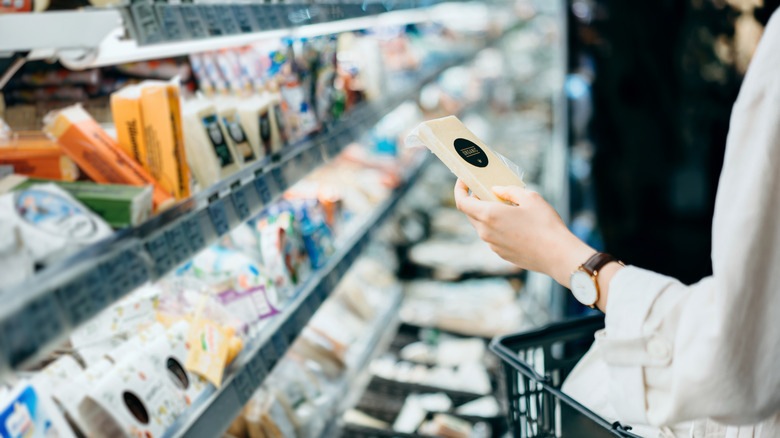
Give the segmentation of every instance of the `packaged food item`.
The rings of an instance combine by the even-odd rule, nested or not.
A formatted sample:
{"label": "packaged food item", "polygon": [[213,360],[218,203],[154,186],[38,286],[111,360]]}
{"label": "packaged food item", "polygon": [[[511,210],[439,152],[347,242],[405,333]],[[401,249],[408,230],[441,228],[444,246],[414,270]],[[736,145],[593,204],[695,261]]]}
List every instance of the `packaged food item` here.
{"label": "packaged food item", "polygon": [[154,438],[162,436],[165,432],[182,413],[186,407],[185,400],[176,389],[170,379],[145,356],[137,354],[131,354],[124,357],[90,389],[87,396],[79,405],[79,412],[89,428],[89,436],[100,437],[145,437]]}
{"label": "packaged food item", "polygon": [[148,170],[148,152],[141,99],[141,86],[136,84],[127,86],[112,94],[110,98],[112,115],[117,133],[117,141],[125,152]]}
{"label": "packaged food item", "polygon": [[90,178],[99,183],[106,183],[125,184],[137,186],[153,185],[153,202],[157,210],[165,209],[173,204],[173,198],[143,167],[126,154],[112,138],[105,133],[91,116],[80,105],[75,105],[48,114],[44,120],[45,126],[44,130],[56,140],[61,147],[79,166]]}
{"label": "packaged food item", "polygon": [[217,106],[219,118],[219,122],[222,128],[227,141],[235,151],[240,163],[242,167],[256,162],[260,156],[258,152],[251,145],[242,125],[241,118],[237,110],[235,101],[231,99],[223,99],[218,102]]}
{"label": "packaged food item", "polygon": [[274,138],[279,138],[279,130],[274,121],[272,102],[270,96],[263,94],[245,100],[238,105],[238,110],[242,126],[256,155],[261,158],[279,150],[280,142],[273,142]]}
{"label": "packaged food item", "polygon": [[228,141],[219,119],[216,107],[212,104],[204,100],[191,100],[185,102],[183,106],[184,137],[188,160],[192,171],[201,188],[207,188],[223,178],[237,172],[241,167],[241,158],[237,155],[233,142]]}
{"label": "packaged food item", "polygon": [[472,437],[472,427],[469,422],[450,415],[442,414],[436,414],[432,420],[425,423],[421,426],[419,431],[421,434],[446,438],[468,438]]}
{"label": "packaged food item", "polygon": [[3,280],[4,286],[10,286],[16,284],[33,275],[34,271],[34,261],[32,255],[29,250],[25,247],[19,226],[12,221],[4,220],[0,220],[0,229],[5,230],[0,236],[0,276]]}
{"label": "packaged food item", "polygon": [[76,165],[59,146],[41,132],[16,132],[10,139],[4,139],[0,135],[0,165],[8,165],[13,166],[13,173],[24,175],[37,178],[70,181],[76,180],[79,176],[79,170]]}
{"label": "packaged food item", "polygon": [[[121,228],[137,225],[145,221],[151,217],[153,211],[152,190],[150,186],[143,187],[115,184],[98,184],[86,181],[68,182],[52,182],[64,190],[106,221],[112,228]],[[46,180],[29,179],[14,188],[14,190],[24,189],[32,185],[47,182]]]}
{"label": "packaged food item", "polygon": [[92,213],[82,204],[54,184],[41,184],[32,186],[24,190],[0,196],[0,221],[6,222],[11,228],[18,227],[18,235],[36,263],[47,264],[71,254],[77,250],[111,235],[113,230],[102,219]]}
{"label": "packaged food item", "polygon": [[178,85],[162,82],[147,82],[142,84],[141,93],[141,102],[147,146],[147,169],[160,183],[163,188],[177,199],[187,198],[190,194],[190,177],[182,134],[181,111]]}
{"label": "packaged food item", "polygon": [[356,409],[348,409],[343,415],[344,422],[354,424],[361,426],[379,429],[387,429],[391,426],[388,423],[368,415],[363,412]]}
{"label": "packaged food item", "polygon": [[204,307],[207,299],[204,295],[195,314],[187,336],[188,342],[192,347],[189,352],[185,366],[187,370],[203,377],[218,388],[221,386],[224,369],[229,360],[230,339],[234,333],[230,330],[202,317]]}
{"label": "packaged food item", "polygon": [[510,162],[496,153],[483,143],[454,116],[449,116],[443,118],[427,121],[419,125],[407,136],[406,141],[407,146],[425,145],[457,176],[462,180],[479,199],[487,201],[502,201],[492,193],[493,186],[525,186],[518,169],[513,170],[514,165]]}
{"label": "packaged food item", "polygon": [[28,382],[23,380],[18,383],[3,400],[0,400],[0,437],[48,438],[54,436],[65,438],[76,438],[57,408],[41,390]]}

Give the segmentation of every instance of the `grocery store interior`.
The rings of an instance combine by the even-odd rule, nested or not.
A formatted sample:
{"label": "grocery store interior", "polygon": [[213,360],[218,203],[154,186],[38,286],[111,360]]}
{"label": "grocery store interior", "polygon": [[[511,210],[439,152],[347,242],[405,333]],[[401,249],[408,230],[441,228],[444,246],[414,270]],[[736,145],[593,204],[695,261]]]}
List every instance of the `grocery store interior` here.
{"label": "grocery store interior", "polygon": [[[495,254],[454,202],[455,174],[433,152],[423,122],[454,115],[531,189],[543,195],[577,237],[630,263],[692,283],[711,273],[711,224],[732,107],[774,2],[767,0],[685,0],[654,2],[607,0],[389,0],[233,1],[1,0],[0,21],[0,437],[216,437],[231,438],[424,437],[462,438],[636,436],[626,424],[598,415],[556,390],[603,324],[602,313],[583,305],[549,276],[523,270]],[[529,336],[547,325],[586,320],[560,335]]]}

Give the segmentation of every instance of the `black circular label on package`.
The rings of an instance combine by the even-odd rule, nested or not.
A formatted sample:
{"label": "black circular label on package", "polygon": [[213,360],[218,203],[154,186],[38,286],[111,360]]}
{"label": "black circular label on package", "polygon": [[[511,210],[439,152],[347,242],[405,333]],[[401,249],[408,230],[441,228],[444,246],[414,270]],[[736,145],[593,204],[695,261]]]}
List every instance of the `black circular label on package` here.
{"label": "black circular label on package", "polygon": [[477,167],[483,168],[488,165],[488,158],[484,151],[481,148],[471,141],[463,138],[459,138],[454,141],[454,147],[457,153],[466,161],[470,164]]}

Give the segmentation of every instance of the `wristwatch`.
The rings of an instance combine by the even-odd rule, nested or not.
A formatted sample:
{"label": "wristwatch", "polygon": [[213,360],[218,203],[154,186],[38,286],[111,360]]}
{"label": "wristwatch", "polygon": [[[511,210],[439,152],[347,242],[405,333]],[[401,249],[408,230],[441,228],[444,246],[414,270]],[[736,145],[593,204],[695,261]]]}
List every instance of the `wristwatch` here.
{"label": "wristwatch", "polygon": [[575,298],[581,303],[591,308],[595,308],[595,305],[598,301],[600,294],[598,283],[598,274],[602,267],[613,261],[625,267],[625,264],[609,254],[600,252],[597,252],[571,274],[570,281],[570,288]]}

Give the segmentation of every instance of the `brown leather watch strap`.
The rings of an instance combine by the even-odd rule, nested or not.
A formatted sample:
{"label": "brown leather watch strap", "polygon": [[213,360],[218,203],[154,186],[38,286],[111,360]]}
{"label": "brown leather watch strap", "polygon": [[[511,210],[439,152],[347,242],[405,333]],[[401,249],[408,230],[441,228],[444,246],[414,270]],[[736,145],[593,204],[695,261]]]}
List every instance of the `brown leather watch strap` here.
{"label": "brown leather watch strap", "polygon": [[623,264],[617,259],[609,254],[601,252],[597,252],[584,263],[581,266],[591,275],[599,271],[602,267],[611,262],[617,262]]}

